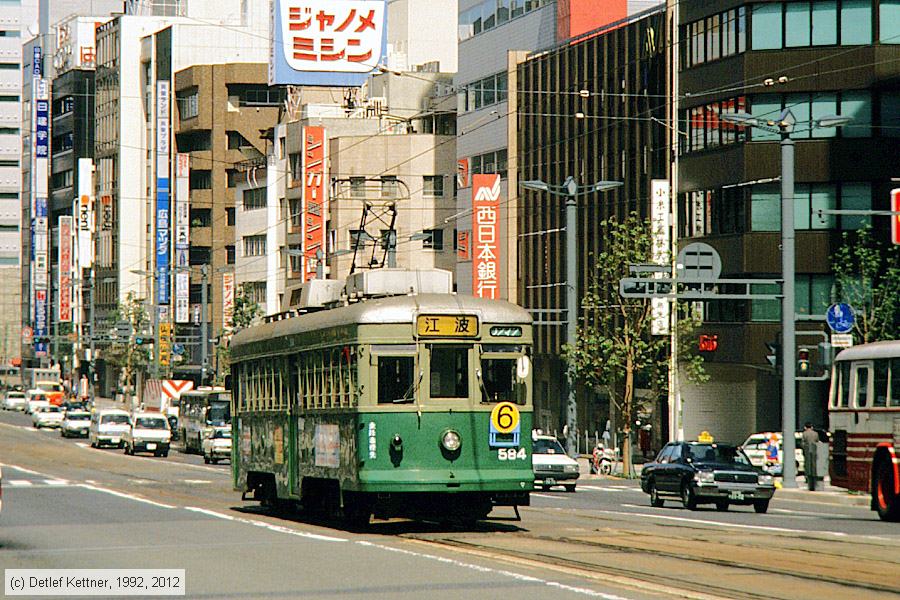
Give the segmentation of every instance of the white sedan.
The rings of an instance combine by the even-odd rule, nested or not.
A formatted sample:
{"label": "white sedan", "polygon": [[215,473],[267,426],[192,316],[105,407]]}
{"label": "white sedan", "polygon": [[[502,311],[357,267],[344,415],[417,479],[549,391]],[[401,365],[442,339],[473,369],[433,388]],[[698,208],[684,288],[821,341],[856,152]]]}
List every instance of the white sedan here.
{"label": "white sedan", "polygon": [[5,410],[13,410],[24,411],[27,403],[24,392],[18,391],[8,391],[4,399],[3,406]]}
{"label": "white sedan", "polygon": [[59,428],[63,419],[63,413],[61,407],[49,405],[37,407],[32,411],[32,420],[33,426],[37,429],[44,427]]}
{"label": "white sedan", "polygon": [[232,450],[231,427],[214,427],[204,438],[202,442],[202,448],[204,460],[207,464],[211,463],[215,464],[222,459],[230,459]]}

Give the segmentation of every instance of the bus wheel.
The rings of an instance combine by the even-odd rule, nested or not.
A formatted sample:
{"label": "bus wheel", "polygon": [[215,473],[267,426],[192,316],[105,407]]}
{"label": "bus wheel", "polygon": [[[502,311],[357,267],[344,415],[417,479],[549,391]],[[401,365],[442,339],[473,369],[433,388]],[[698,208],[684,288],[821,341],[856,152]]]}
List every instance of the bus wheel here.
{"label": "bus wheel", "polygon": [[873,503],[880,518],[885,521],[900,521],[900,498],[895,492],[894,471],[891,459],[884,456],[877,464],[872,489]]}

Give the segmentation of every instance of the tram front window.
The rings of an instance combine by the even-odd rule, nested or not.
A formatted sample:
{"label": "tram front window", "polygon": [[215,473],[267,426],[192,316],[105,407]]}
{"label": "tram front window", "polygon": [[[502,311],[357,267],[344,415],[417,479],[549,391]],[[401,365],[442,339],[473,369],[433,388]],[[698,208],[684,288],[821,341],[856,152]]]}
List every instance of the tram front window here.
{"label": "tram front window", "polygon": [[431,346],[430,377],[430,397],[435,398],[468,398],[468,354],[469,348],[457,346],[436,346]]}
{"label": "tram front window", "polygon": [[414,381],[414,357],[390,357],[380,356],[378,360],[378,404],[387,404],[413,401],[415,396]]}
{"label": "tram front window", "polygon": [[482,393],[484,402],[516,402],[515,390],[516,376],[516,359],[508,359],[482,358],[482,374],[483,388]]}

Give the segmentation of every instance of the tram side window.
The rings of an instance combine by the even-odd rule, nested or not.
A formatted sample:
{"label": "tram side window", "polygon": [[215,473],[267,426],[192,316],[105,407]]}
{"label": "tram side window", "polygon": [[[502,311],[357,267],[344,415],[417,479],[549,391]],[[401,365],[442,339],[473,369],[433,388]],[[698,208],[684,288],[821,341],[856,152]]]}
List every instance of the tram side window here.
{"label": "tram side window", "polygon": [[864,408],[868,406],[868,389],[869,369],[866,367],[861,367],[856,369],[856,408]]}
{"label": "tram side window", "polygon": [[405,402],[412,402],[415,396],[414,375],[415,366],[413,357],[400,357],[378,356],[378,404],[387,404]]}
{"label": "tram side window", "polygon": [[891,367],[890,388],[890,407],[900,407],[900,358],[892,358],[890,362]]}
{"label": "tram side window", "polygon": [[883,408],[887,406],[888,383],[888,360],[876,360],[874,364],[874,378],[873,382],[874,388],[873,403],[873,407],[879,408]]}
{"label": "tram side window", "polygon": [[516,402],[515,390],[516,378],[516,359],[510,359],[482,358],[482,378],[484,389],[482,390],[483,402]]}
{"label": "tram side window", "polygon": [[850,389],[850,362],[842,362],[840,365],[840,376],[841,396],[839,406],[844,407],[849,407]]}
{"label": "tram side window", "polygon": [[468,397],[468,347],[448,346],[431,346],[430,379],[430,397],[435,398],[463,398]]}

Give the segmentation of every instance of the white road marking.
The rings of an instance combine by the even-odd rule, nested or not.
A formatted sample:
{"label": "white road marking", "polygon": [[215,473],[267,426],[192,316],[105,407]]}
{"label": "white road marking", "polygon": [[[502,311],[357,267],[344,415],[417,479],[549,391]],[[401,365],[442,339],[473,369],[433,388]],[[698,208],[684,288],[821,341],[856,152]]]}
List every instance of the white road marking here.
{"label": "white road marking", "polygon": [[50,477],[49,475],[32,470],[28,469],[18,466],[7,464],[0,463],[3,468],[8,468],[12,469],[28,474],[39,476]]}
{"label": "white road marking", "polygon": [[847,519],[856,517],[852,515],[836,513],[822,513],[806,511],[801,511],[785,509],[771,508],[770,507],[769,512],[775,512],[793,515],[810,515],[809,518],[818,517],[822,517],[843,518]]}
{"label": "white road marking", "polygon": [[90,448],[90,447],[88,443],[80,442],[76,442],[76,446],[83,448]]}
{"label": "white road marking", "polygon": [[34,485],[34,482],[27,480],[8,480],[6,485],[13,486],[18,486],[22,487]]}
{"label": "white road marking", "polygon": [[171,509],[175,508],[175,506],[162,503],[151,500],[138,496],[110,489],[92,485],[84,483],[86,484],[80,484],[79,487],[120,497],[155,506],[160,508]]}
{"label": "white road marking", "polygon": [[[179,467],[185,467],[203,470],[221,474],[229,472],[226,469],[210,467],[202,465],[196,465],[184,462],[165,460],[159,460],[154,463],[169,465]],[[107,453],[106,456],[118,456],[123,459],[132,460],[132,458],[122,453]],[[76,442],[75,446],[90,450],[94,450],[86,443]]]}
{"label": "white road marking", "polygon": [[70,482],[66,480],[60,479],[49,479],[44,481],[45,484],[51,486],[66,486],[70,484]]}
{"label": "white road marking", "polygon": [[628,600],[624,597],[593,590],[586,588],[572,586],[555,581],[547,580],[502,569],[498,569],[461,561],[436,555],[417,552],[361,540],[356,542],[360,545],[377,549],[435,561],[484,573],[495,574],[526,582],[540,584],[557,589],[591,597],[601,598],[605,600]]}
{"label": "white road marking", "polygon": [[568,500],[569,498],[565,496],[552,495],[532,492],[531,495],[533,497],[556,499]]}
{"label": "white road marking", "polygon": [[183,482],[189,484],[202,484],[213,483],[209,480],[191,479],[190,479],[184,479]]}
{"label": "white road marking", "polygon": [[275,532],[322,541],[335,542],[345,542],[349,541],[348,539],[328,536],[295,530],[290,528],[250,519],[246,519],[198,507],[184,507],[186,510],[230,521],[257,526]]}
{"label": "white road marking", "polygon": [[610,492],[618,492],[635,491],[630,488],[614,487],[607,487],[584,485],[579,486],[580,491],[581,490],[597,491]]}

